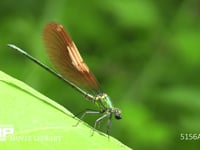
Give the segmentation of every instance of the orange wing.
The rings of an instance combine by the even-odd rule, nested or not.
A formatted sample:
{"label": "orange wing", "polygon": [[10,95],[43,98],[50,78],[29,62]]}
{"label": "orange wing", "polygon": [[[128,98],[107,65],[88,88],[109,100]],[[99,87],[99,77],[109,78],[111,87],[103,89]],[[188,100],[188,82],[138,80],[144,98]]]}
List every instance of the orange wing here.
{"label": "orange wing", "polygon": [[90,89],[94,91],[96,91],[100,90],[99,85],[95,77],[88,67],[84,62],[76,46],[70,37],[68,33],[64,30],[63,26],[56,23],[50,23],[45,26],[43,33],[43,37],[46,49],[47,52],[52,62],[64,78],[75,84],[84,88]]}

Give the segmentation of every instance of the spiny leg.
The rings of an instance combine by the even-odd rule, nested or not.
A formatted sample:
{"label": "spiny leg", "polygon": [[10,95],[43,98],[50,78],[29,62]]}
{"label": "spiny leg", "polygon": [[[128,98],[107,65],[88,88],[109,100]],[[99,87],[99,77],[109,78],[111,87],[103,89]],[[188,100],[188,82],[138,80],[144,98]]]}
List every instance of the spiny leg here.
{"label": "spiny leg", "polygon": [[79,115],[82,114],[81,116],[87,111],[92,111],[96,112],[97,110],[87,108],[87,109],[84,110],[80,112],[73,116],[73,118],[77,118],[76,117],[78,118]]}
{"label": "spiny leg", "polygon": [[109,139],[109,133],[111,124],[112,114],[113,113],[111,113],[108,119],[107,124],[107,133]]}
{"label": "spiny leg", "polygon": [[99,118],[95,121],[94,128],[92,133],[92,137],[96,128],[97,123],[99,123],[105,118],[109,115],[111,114],[107,113],[105,114]]}
{"label": "spiny leg", "polygon": [[[74,125],[72,126],[76,126],[82,121],[86,114],[99,114],[103,112],[99,111],[87,109],[88,110],[85,110],[83,114],[81,116],[77,123]],[[79,114],[80,114],[80,113],[79,112]]]}

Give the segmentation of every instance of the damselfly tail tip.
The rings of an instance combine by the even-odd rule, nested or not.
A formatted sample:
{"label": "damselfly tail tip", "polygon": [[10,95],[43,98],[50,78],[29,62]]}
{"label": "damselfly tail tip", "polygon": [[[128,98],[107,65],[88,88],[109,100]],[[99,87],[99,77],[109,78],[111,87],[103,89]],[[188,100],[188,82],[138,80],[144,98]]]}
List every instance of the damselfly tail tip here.
{"label": "damselfly tail tip", "polygon": [[7,44],[8,47],[17,51],[23,54],[28,54],[26,52],[16,46],[12,44]]}
{"label": "damselfly tail tip", "polygon": [[7,46],[11,48],[15,47],[15,45],[11,44],[7,44]]}

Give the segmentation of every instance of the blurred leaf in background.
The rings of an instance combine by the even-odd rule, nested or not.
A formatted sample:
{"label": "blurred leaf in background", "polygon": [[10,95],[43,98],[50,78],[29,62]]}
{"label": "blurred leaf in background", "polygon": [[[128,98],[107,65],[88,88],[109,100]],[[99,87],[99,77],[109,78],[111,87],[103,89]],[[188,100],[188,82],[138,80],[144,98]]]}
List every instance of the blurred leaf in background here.
{"label": "blurred leaf in background", "polygon": [[[100,1],[64,0],[53,1],[23,0],[14,1],[9,0],[1,0],[0,5],[1,28],[0,29],[0,68],[5,72],[27,83],[39,91],[63,105],[75,114],[86,108],[94,108],[93,104],[85,101],[83,97],[71,88],[55,78],[39,67],[20,55],[7,48],[6,44],[11,43],[15,44],[30,53],[38,59],[52,67],[45,52],[41,36],[43,28],[48,22],[55,21],[62,24],[68,31],[72,37],[85,61],[96,76],[105,92],[109,94],[115,106],[122,109],[123,119],[119,121],[113,120],[111,130],[111,134],[125,144],[135,149],[196,149],[200,147],[199,140],[181,140],[181,134],[192,133],[200,134],[200,120],[199,116],[200,112],[200,56],[200,2],[197,0],[188,0],[160,1],[156,0],[140,1],[142,0],[108,1],[104,0]],[[96,117],[86,117],[87,122],[92,125]]]}

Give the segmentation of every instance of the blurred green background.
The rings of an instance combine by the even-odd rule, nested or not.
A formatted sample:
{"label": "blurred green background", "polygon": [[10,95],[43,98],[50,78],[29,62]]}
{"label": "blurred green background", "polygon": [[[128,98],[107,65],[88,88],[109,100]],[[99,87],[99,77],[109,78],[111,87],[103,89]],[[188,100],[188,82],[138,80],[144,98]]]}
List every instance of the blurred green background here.
{"label": "blurred green background", "polygon": [[[200,147],[200,136],[198,140],[181,140],[181,134],[184,134],[185,138],[187,133],[193,133],[200,134],[200,0],[171,0],[167,1],[163,0],[109,0],[94,1],[68,0],[46,0],[42,1],[36,0],[0,0],[0,69],[16,78],[25,82],[47,96],[64,106],[75,114],[87,108],[95,108],[95,106],[86,100],[78,93],[67,85],[14,51],[7,48],[6,44],[11,43],[15,44],[30,53],[38,59],[52,67],[45,52],[41,34],[45,24],[54,21],[62,24],[68,31],[72,37],[85,61],[96,76],[105,92],[109,94],[115,106],[122,110],[123,119],[119,121],[114,119],[112,120],[111,135],[115,137],[131,148],[143,150],[156,149],[196,149]],[[96,117],[89,116],[84,119],[92,126]],[[105,126],[100,129],[105,132]]]}

